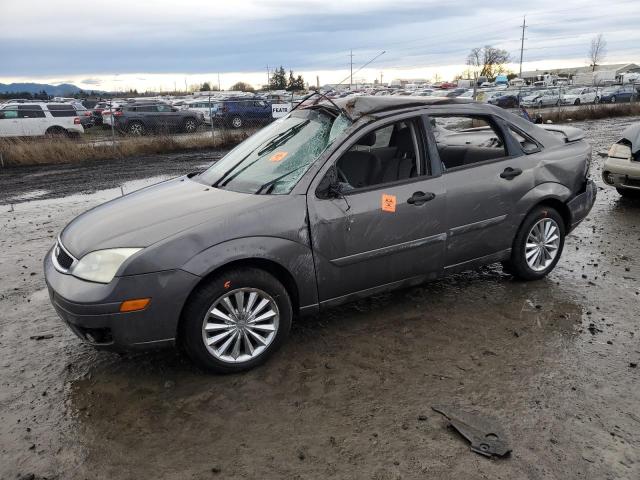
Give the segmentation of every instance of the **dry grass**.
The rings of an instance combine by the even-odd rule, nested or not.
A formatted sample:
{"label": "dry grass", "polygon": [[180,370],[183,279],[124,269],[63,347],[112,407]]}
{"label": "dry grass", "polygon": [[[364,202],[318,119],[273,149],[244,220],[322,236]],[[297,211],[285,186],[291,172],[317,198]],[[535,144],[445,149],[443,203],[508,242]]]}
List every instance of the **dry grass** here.
{"label": "dry grass", "polygon": [[613,117],[636,116],[640,115],[640,103],[632,103],[604,104],[585,105],[578,108],[570,109],[561,107],[549,112],[541,111],[544,121],[550,120],[555,123],[564,123],[570,120],[575,121],[594,120]]}
{"label": "dry grass", "polygon": [[8,138],[0,140],[0,159],[5,167],[14,166],[74,163],[92,160],[103,160],[144,155],[216,148],[227,148],[236,144],[245,139],[252,132],[242,131],[215,131],[215,137],[205,133],[201,134],[172,136],[155,136],[132,138],[122,138],[113,145],[110,141],[89,142],[76,139],[60,138],[14,139]]}

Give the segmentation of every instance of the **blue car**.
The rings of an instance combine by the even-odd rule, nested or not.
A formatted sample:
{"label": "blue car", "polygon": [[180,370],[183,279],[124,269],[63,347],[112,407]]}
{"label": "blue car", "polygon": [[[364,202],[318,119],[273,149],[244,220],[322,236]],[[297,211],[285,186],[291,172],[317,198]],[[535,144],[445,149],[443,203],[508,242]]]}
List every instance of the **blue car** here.
{"label": "blue car", "polygon": [[618,85],[616,86],[607,87],[602,90],[600,97],[600,102],[605,103],[627,102],[636,101],[639,95],[635,86],[631,85]]}
{"label": "blue car", "polygon": [[518,94],[510,92],[505,92],[502,94],[497,94],[492,97],[488,100],[488,103],[494,105],[498,106],[502,108],[514,108],[518,106]]}
{"label": "blue car", "polygon": [[214,123],[230,128],[236,129],[248,127],[259,127],[271,122],[273,120],[271,103],[259,97],[250,98],[244,97],[230,97],[220,102],[217,110],[214,114]]}

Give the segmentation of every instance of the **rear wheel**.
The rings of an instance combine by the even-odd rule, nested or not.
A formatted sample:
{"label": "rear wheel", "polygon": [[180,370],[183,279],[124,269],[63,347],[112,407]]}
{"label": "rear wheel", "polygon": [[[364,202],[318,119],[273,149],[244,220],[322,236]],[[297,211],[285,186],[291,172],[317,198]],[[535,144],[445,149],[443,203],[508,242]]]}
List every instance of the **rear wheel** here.
{"label": "rear wheel", "polygon": [[576,104],[576,106],[580,105],[581,101],[580,103],[580,99],[576,99],[574,103],[575,106]]}
{"label": "rear wheel", "polygon": [[233,128],[240,128],[243,126],[243,122],[241,117],[237,116],[236,116],[232,118],[231,124]]}
{"label": "rear wheel", "polygon": [[136,136],[141,136],[145,134],[145,126],[140,122],[135,121],[130,123],[127,129],[129,134]]}
{"label": "rear wheel", "polygon": [[531,211],[524,220],[515,238],[510,259],[505,266],[505,270],[517,277],[524,280],[536,280],[544,277],[551,272],[559,260],[564,246],[565,230],[564,221],[557,211],[551,207],[541,206]]}
{"label": "rear wheel", "polygon": [[292,312],[291,300],[284,286],[272,275],[260,269],[243,267],[217,275],[204,285],[196,290],[189,300],[183,312],[181,334],[182,343],[189,356],[202,367],[208,370],[221,373],[231,373],[249,369],[261,364],[284,342],[288,335],[291,326]]}
{"label": "rear wheel", "polygon": [[611,103],[616,103],[616,97],[614,96],[612,96],[610,100]]}
{"label": "rear wheel", "polygon": [[57,126],[53,126],[51,127],[50,127],[46,130],[45,135],[50,138],[61,138],[68,137],[68,133],[67,130],[61,127]]}
{"label": "rear wheel", "polygon": [[195,120],[191,118],[189,118],[184,121],[183,127],[183,131],[186,133],[192,133],[196,131],[197,129],[197,124]]}

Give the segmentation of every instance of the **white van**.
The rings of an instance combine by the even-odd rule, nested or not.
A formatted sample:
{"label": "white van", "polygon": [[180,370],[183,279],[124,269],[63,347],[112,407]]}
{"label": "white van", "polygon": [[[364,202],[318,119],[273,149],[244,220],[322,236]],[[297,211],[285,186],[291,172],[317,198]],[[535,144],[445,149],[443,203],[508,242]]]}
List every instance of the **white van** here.
{"label": "white van", "polygon": [[33,102],[31,103],[9,103],[0,105],[0,137],[47,136],[70,136],[84,133],[84,129],[73,105],[66,103],[56,103]]}

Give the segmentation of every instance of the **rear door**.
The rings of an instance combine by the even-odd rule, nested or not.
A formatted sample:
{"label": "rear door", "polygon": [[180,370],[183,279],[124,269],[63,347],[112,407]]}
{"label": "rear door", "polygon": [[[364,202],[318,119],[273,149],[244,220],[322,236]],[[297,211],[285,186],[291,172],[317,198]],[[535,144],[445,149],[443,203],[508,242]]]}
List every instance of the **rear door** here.
{"label": "rear door", "polygon": [[[423,132],[422,118],[415,117],[387,123],[379,122],[357,135],[335,153],[311,187],[307,196],[310,226],[320,302],[340,301],[352,294],[364,294],[405,283],[418,282],[434,277],[441,272],[446,239],[444,218],[446,199],[442,176],[435,176],[430,161],[431,157]],[[329,183],[332,172],[338,179],[342,194],[338,196],[326,196],[321,186]]]}
{"label": "rear door", "polygon": [[[446,227],[448,236],[445,263],[445,269],[458,268],[468,262],[493,256],[498,257],[510,248],[515,230],[519,223],[519,218],[514,210],[516,204],[535,183],[533,167],[535,163],[524,154],[520,145],[502,120],[491,115],[462,113],[453,115],[431,115],[433,129],[439,157],[443,165],[444,188],[447,192]],[[528,145],[529,153],[535,153],[539,147],[535,142]]]}
{"label": "rear door", "polygon": [[22,104],[18,106],[18,120],[17,124],[21,136],[39,136],[44,135],[48,127],[48,122],[46,118],[45,113],[40,105],[34,104]]}

